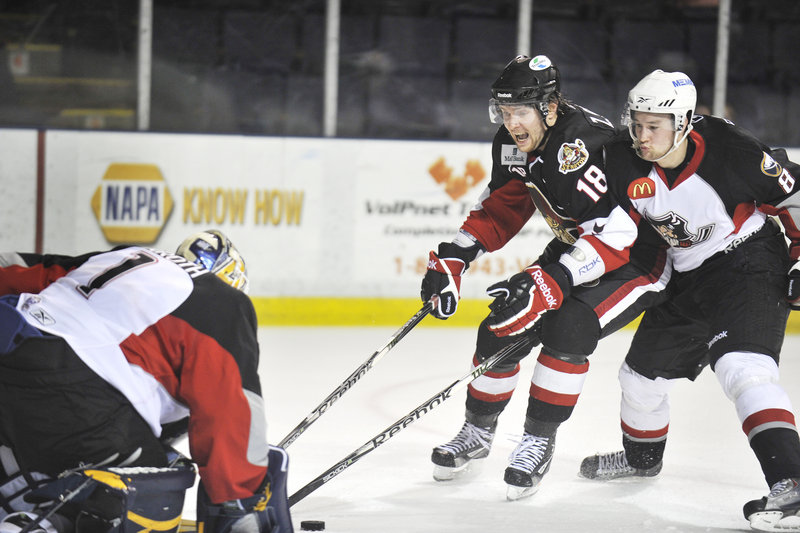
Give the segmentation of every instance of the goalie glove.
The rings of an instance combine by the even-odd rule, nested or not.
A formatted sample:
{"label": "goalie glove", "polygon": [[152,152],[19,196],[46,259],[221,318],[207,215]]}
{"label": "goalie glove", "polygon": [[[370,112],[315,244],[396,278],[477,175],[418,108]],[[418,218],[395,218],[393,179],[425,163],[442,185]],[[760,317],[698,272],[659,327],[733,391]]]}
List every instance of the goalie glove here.
{"label": "goalie glove", "polygon": [[482,253],[483,249],[477,243],[469,247],[463,247],[454,243],[442,242],[438,248],[438,253],[430,251],[427,271],[422,281],[420,294],[423,301],[428,301],[434,298],[434,306],[431,312],[434,316],[440,319],[446,319],[453,315],[456,311],[460,297],[461,277],[468,267],[470,262]]}
{"label": "goalie glove", "polygon": [[795,310],[800,310],[800,259],[793,264],[788,273],[788,279],[787,300],[791,308]]}
{"label": "goalie glove", "polygon": [[498,337],[520,334],[534,326],[546,311],[557,309],[561,306],[570,286],[568,274],[557,264],[548,265],[543,268],[538,263],[534,263],[521,272],[504,281],[494,284],[487,289],[487,294],[495,299],[490,305],[491,312],[486,321],[489,328]]}

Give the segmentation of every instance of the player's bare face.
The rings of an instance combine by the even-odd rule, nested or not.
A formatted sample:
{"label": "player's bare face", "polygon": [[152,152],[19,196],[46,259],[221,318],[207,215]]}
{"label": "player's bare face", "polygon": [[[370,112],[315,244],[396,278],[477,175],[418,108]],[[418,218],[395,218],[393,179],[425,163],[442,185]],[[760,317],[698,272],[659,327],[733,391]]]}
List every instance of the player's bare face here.
{"label": "player's bare face", "polygon": [[509,132],[512,136],[517,147],[524,152],[530,152],[536,149],[541,144],[546,132],[545,124],[540,112],[532,106],[526,105],[501,105],[500,109],[502,113],[503,122]]}
{"label": "player's bare face", "polygon": [[675,133],[672,116],[660,113],[634,112],[632,119],[632,132],[639,142],[640,157],[647,161],[655,161],[662,157],[672,148],[675,138]]}

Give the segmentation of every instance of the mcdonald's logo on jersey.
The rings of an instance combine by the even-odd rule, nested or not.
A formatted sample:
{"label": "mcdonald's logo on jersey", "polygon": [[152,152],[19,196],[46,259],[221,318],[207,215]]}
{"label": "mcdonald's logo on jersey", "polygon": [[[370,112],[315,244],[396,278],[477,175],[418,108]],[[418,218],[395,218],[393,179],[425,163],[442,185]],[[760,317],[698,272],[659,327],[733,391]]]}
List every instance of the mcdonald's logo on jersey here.
{"label": "mcdonald's logo on jersey", "polygon": [[641,177],[630,183],[627,191],[628,197],[634,200],[652,197],[655,195],[655,183],[650,177]]}

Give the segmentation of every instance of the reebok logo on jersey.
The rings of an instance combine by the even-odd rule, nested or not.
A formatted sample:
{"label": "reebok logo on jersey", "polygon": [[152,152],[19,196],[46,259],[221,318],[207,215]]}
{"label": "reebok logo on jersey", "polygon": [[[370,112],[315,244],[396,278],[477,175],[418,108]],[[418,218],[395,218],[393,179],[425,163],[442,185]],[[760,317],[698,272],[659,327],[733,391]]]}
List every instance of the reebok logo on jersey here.
{"label": "reebok logo on jersey", "polygon": [[650,177],[641,177],[630,183],[627,190],[628,197],[634,200],[652,197],[655,195],[655,183]]}
{"label": "reebok logo on jersey", "polygon": [[580,139],[576,138],[574,143],[563,143],[559,149],[557,156],[559,164],[559,172],[566,174],[582,167],[588,161],[589,155],[584,142]]}
{"label": "reebok logo on jersey", "polygon": [[708,342],[708,348],[711,348],[711,346],[720,340],[727,337],[729,335],[728,334],[727,330],[719,333]]}
{"label": "reebok logo on jersey", "polygon": [[55,321],[47,312],[40,308],[33,308],[28,312],[30,316],[35,319],[44,326],[51,326],[55,324]]}

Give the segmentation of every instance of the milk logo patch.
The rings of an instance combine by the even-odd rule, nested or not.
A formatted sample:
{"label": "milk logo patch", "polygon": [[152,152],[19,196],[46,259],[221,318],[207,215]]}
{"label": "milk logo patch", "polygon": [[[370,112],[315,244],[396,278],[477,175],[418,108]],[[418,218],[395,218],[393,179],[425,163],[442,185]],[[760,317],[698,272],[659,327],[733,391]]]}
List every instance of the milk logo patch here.
{"label": "milk logo patch", "polygon": [[505,144],[501,146],[501,165],[525,165],[527,157],[527,153],[522,151],[515,145],[507,145]]}
{"label": "milk logo patch", "polygon": [[581,139],[576,138],[574,143],[563,143],[559,149],[557,156],[559,167],[559,172],[566,174],[582,167],[588,159],[589,155],[584,143]]}

